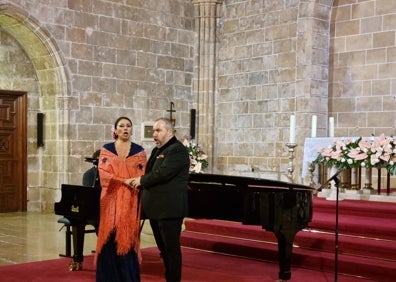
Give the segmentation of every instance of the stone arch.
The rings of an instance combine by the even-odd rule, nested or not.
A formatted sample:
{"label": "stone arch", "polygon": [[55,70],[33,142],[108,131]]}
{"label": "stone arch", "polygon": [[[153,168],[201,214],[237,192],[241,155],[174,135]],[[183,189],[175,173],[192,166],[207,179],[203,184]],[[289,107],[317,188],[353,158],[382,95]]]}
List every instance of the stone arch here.
{"label": "stone arch", "polygon": [[68,76],[66,68],[59,49],[47,31],[34,19],[24,11],[10,4],[0,5],[0,28],[17,40],[31,61],[35,69],[40,96],[39,103],[39,110],[45,114],[45,146],[44,150],[37,150],[38,175],[34,185],[30,184],[28,178],[28,187],[32,190],[41,189],[35,192],[37,197],[39,198],[36,206],[28,208],[28,210],[37,209],[41,209],[48,210],[53,208],[53,201],[45,202],[41,200],[42,195],[46,194],[47,199],[55,198],[61,183],[67,183],[68,179],[68,153],[69,149],[68,132],[69,117],[68,115],[69,93]]}

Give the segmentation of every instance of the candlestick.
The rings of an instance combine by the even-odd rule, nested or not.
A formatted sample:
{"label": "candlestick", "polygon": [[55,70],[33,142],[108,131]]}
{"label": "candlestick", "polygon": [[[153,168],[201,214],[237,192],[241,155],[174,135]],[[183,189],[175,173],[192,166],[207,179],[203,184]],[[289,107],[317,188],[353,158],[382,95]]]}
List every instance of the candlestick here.
{"label": "candlestick", "polygon": [[308,168],[309,173],[310,171],[310,181],[309,186],[311,187],[315,187],[314,175],[315,170],[315,166],[316,166],[314,162],[310,162]]}
{"label": "candlestick", "polygon": [[289,143],[295,143],[295,125],[296,121],[295,119],[295,115],[291,115],[290,118],[290,134]]}
{"label": "candlestick", "polygon": [[294,178],[293,176],[294,168],[294,160],[295,156],[294,155],[295,149],[297,146],[297,144],[295,143],[286,143],[287,148],[288,146],[289,158],[289,162],[287,170],[288,170],[288,177],[290,180],[290,182],[293,182]]}
{"label": "candlestick", "polygon": [[334,117],[330,117],[329,120],[329,137],[334,137]]}
{"label": "candlestick", "polygon": [[312,116],[311,129],[311,137],[316,137],[317,127],[317,116],[315,115]]}

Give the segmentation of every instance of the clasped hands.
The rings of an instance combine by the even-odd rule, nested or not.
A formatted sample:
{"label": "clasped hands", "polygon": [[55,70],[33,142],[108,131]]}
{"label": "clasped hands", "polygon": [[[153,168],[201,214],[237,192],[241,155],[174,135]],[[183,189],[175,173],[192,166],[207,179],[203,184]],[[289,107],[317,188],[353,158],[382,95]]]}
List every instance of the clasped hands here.
{"label": "clasped hands", "polygon": [[136,177],[138,178],[133,178],[125,179],[124,184],[128,185],[129,186],[134,189],[139,190],[139,186],[141,185],[140,182],[140,177]]}

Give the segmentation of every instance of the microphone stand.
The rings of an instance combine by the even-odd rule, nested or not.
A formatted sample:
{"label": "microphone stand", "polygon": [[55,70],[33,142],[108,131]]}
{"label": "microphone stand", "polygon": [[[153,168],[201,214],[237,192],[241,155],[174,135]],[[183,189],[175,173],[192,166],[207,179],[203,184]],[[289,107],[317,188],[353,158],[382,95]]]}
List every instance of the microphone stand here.
{"label": "microphone stand", "polygon": [[333,281],[337,282],[338,280],[338,237],[339,233],[338,228],[339,206],[339,189],[340,179],[337,177],[339,173],[338,171],[335,175],[330,178],[330,180],[334,180],[336,189],[336,214],[335,233],[335,280]]}
{"label": "microphone stand", "polygon": [[338,170],[335,174],[330,177],[325,183],[320,186],[317,190],[320,191],[329,184],[332,180],[335,182],[336,192],[336,212],[335,233],[335,278],[334,282],[338,282],[338,237],[339,233],[338,228],[339,206],[339,185],[341,181],[338,177],[338,176],[341,172],[341,170]]}

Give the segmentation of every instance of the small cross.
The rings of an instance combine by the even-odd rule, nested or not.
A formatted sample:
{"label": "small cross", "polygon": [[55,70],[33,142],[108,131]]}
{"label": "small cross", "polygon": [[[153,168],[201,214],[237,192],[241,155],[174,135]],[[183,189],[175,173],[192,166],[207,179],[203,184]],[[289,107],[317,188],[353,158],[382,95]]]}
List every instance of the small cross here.
{"label": "small cross", "polygon": [[170,113],[170,119],[173,123],[173,120],[172,113],[177,111],[173,109],[174,105],[174,103],[172,102],[170,102],[170,109],[166,111]]}

